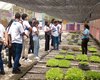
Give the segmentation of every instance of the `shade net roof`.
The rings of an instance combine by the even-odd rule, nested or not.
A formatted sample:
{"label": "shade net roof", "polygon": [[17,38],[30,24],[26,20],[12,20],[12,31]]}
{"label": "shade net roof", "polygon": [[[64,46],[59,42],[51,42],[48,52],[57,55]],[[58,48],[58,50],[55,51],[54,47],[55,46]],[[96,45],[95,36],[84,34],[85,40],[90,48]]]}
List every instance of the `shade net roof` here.
{"label": "shade net roof", "polygon": [[100,0],[0,0],[3,1],[7,2],[12,3],[25,8],[28,9],[39,12],[44,12],[52,16],[54,16],[62,19],[66,19],[72,21],[81,22],[87,19],[88,20],[92,20],[100,18]]}

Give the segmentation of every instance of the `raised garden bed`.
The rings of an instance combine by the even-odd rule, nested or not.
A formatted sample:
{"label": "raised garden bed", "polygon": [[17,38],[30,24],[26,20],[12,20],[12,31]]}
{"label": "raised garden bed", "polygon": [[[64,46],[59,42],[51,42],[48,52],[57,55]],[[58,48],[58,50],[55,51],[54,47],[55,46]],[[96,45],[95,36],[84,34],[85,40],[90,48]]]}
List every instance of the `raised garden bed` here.
{"label": "raised garden bed", "polygon": [[76,60],[81,61],[88,61],[88,56],[86,55],[80,54],[76,56]]}
{"label": "raised garden bed", "polygon": [[63,71],[59,68],[52,68],[46,72],[46,80],[63,80],[63,75],[64,77]]}
{"label": "raised garden bed", "polygon": [[92,56],[88,59],[92,62],[95,62],[100,63],[100,57],[96,56]]}
{"label": "raised garden bed", "polygon": [[80,69],[85,70],[90,70],[89,63],[87,62],[82,62],[84,61],[78,63],[80,64],[78,65]]}
{"label": "raised garden bed", "polygon": [[68,52],[65,50],[60,50],[60,52],[58,53],[62,54],[66,54]]}
{"label": "raised garden bed", "polygon": [[75,57],[72,55],[67,55],[66,54],[65,59],[70,60],[75,60]]}
{"label": "raised garden bed", "polygon": [[59,62],[58,66],[62,68],[69,68],[71,66],[71,62],[67,60],[59,60]]}
{"label": "raised garden bed", "polygon": [[66,57],[63,55],[59,55],[61,54],[57,55],[54,57],[57,59],[64,59]]}
{"label": "raised garden bed", "polygon": [[68,80],[84,80],[85,76],[83,71],[81,69],[77,68],[69,68],[65,75],[65,78],[63,79]]}
{"label": "raised garden bed", "polygon": [[51,67],[57,67],[58,66],[58,62],[60,62],[56,59],[50,59],[49,61],[48,59],[46,66]]}

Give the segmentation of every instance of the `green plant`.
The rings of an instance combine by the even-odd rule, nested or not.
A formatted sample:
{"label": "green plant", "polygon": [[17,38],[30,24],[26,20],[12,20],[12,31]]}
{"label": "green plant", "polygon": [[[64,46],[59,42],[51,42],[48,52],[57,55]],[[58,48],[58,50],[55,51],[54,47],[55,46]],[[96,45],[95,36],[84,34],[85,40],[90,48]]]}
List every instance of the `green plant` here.
{"label": "green plant", "polygon": [[76,58],[72,55],[67,55],[66,54],[65,59],[70,60],[74,60]]}
{"label": "green plant", "polygon": [[51,67],[57,67],[58,66],[58,62],[60,62],[56,59],[51,59],[47,61],[46,66]]}
{"label": "green plant", "polygon": [[89,62],[85,62],[81,61],[80,63],[79,61],[79,64],[84,65],[89,65]]}
{"label": "green plant", "polygon": [[88,56],[86,55],[80,54],[76,56],[76,60],[83,61],[88,61]]}
{"label": "green plant", "polygon": [[91,62],[100,62],[100,57],[96,56],[91,56],[90,59]]}
{"label": "green plant", "polygon": [[64,77],[63,71],[59,68],[52,68],[46,72],[46,80],[63,80],[63,75]]}
{"label": "green plant", "polygon": [[85,76],[83,71],[81,69],[77,68],[69,68],[65,75],[65,80],[84,80]]}
{"label": "green plant", "polygon": [[74,54],[76,53],[72,52],[67,52],[67,54],[75,55]]}
{"label": "green plant", "polygon": [[64,59],[64,55],[56,55],[55,58],[58,59]]}
{"label": "green plant", "polygon": [[62,54],[66,54],[68,52],[65,50],[60,50],[60,52],[58,53]]}
{"label": "green plant", "polygon": [[100,80],[100,72],[92,71],[86,71],[85,74],[86,80]]}
{"label": "green plant", "polygon": [[93,52],[92,55],[95,56],[100,56],[100,54],[97,52]]}
{"label": "green plant", "polygon": [[68,50],[70,48],[67,46],[62,46],[62,50]]}
{"label": "green plant", "polygon": [[59,62],[58,66],[61,67],[65,68],[66,66],[66,68],[71,66],[71,65],[70,61],[66,60],[59,60]]}
{"label": "green plant", "polygon": [[80,51],[80,48],[78,47],[73,47],[72,50],[75,51]]}
{"label": "green plant", "polygon": [[91,52],[97,52],[97,49],[94,47],[90,47],[87,49]]}

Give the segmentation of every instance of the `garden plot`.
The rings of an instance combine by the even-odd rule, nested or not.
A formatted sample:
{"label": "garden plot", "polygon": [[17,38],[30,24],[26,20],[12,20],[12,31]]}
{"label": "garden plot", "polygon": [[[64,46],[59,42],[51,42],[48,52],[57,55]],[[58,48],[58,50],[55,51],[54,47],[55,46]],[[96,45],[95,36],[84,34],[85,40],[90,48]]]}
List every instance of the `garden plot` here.
{"label": "garden plot", "polygon": [[[100,56],[96,54],[100,54],[99,51],[100,53],[99,49],[98,51],[97,45],[93,45],[93,46],[97,46],[95,47],[94,47],[95,49],[90,50],[88,54],[89,55],[82,55],[80,48],[80,47],[76,42],[75,45],[69,45],[66,43],[65,45],[65,42],[67,40],[64,39],[65,41],[64,40],[61,45],[64,45],[64,47],[60,47],[63,49],[58,52],[59,51],[53,51],[46,56],[40,61],[35,65],[33,67],[23,78],[20,79],[23,80],[46,80],[44,79],[51,80],[100,80]],[[70,33],[68,37],[72,38],[74,37],[75,39],[74,35],[73,37],[70,37]],[[92,39],[90,42],[92,43]],[[79,37],[78,35],[77,38]],[[97,55],[94,55],[95,54]]]}

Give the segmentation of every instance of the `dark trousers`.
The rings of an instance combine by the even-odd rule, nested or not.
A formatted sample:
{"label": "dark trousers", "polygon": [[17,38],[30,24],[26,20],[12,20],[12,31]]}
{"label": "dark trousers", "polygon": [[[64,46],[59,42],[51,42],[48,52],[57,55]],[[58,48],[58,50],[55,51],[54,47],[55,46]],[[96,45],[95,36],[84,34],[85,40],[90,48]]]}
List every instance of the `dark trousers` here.
{"label": "dark trousers", "polygon": [[45,32],[45,51],[48,51],[49,49],[50,37],[50,35],[47,35]]}
{"label": "dark trousers", "polygon": [[14,55],[12,56],[16,57],[14,59],[14,63],[13,70],[17,70],[19,66],[19,61],[21,56],[22,48],[22,44],[17,43],[13,43],[12,45],[13,47],[13,51]]}
{"label": "dark trousers", "polygon": [[34,52],[34,47],[33,38],[31,34],[30,37],[29,49],[28,53],[32,52],[31,51],[31,49],[33,54]]}
{"label": "dark trousers", "polygon": [[61,43],[61,32],[59,35],[59,40]]}
{"label": "dark trousers", "polygon": [[13,47],[11,46],[8,51],[9,51],[8,54],[8,64],[11,65],[12,65],[12,57],[14,61],[13,51]]}
{"label": "dark trousers", "polygon": [[85,38],[87,39],[82,39],[82,43],[81,46],[82,50],[82,54],[87,54],[87,50],[89,50],[87,48],[89,40],[89,38]]}
{"label": "dark trousers", "polygon": [[3,63],[2,56],[1,57],[2,53],[1,55],[2,47],[4,46],[0,45],[0,71],[4,71]]}
{"label": "dark trousers", "polygon": [[53,41],[54,49],[54,50],[58,50],[59,48],[59,37],[57,36],[58,37],[53,37],[54,43]]}
{"label": "dark trousers", "polygon": [[55,36],[51,35],[51,46],[55,47],[54,46],[53,44],[54,42],[53,38],[54,39],[53,37]]}

